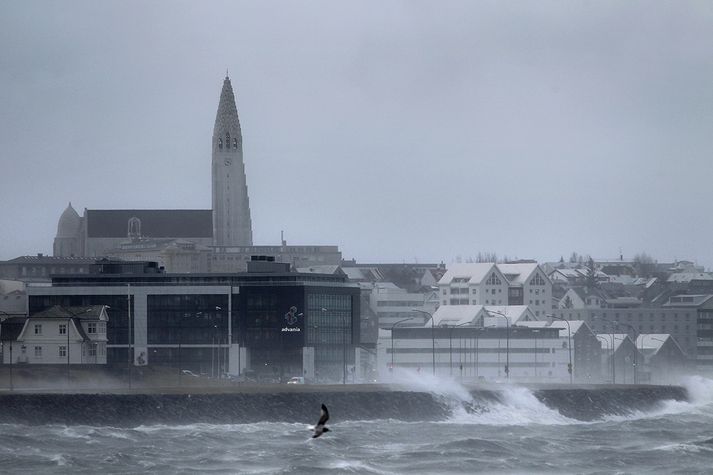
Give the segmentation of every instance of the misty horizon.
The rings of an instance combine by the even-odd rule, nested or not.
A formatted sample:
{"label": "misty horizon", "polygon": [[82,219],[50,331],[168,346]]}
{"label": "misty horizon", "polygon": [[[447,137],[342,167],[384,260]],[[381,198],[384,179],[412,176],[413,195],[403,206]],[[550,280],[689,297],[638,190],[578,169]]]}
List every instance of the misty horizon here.
{"label": "misty horizon", "polygon": [[625,3],[616,2],[521,5],[516,9],[500,3],[447,3],[274,4],[228,3],[76,3],[70,11],[60,4],[27,2],[0,6],[0,34],[6,47],[0,54],[0,137],[3,177],[0,196],[5,206],[0,219],[1,260],[42,252],[50,256],[58,218],[70,200],[81,215],[83,209],[210,209],[211,132],[223,78],[229,69],[241,122],[255,245],[278,244],[282,230],[289,244],[337,244],[345,258],[365,262],[452,262],[489,251],[501,256],[553,261],[575,252],[597,258],[631,258],[644,251],[660,262],[686,258],[711,268],[713,253],[707,242],[713,223],[700,217],[698,205],[712,200],[713,192],[706,180],[712,170],[713,136],[710,132],[713,70],[713,7],[707,4]]}

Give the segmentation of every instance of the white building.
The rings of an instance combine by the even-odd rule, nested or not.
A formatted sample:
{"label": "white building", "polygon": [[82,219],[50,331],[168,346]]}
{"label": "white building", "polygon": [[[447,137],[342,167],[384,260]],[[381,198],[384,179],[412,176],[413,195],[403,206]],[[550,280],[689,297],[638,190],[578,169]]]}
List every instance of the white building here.
{"label": "white building", "polygon": [[451,265],[438,283],[442,305],[508,305],[508,284],[507,280],[500,270],[493,263],[476,263],[474,264],[457,264]]}
{"label": "white building", "polygon": [[[398,326],[390,330],[380,330],[377,345],[377,366],[380,380],[387,381],[397,378],[399,371],[405,369],[427,374],[457,377],[464,381],[504,381],[508,379],[519,381],[567,381],[569,377],[568,369],[569,359],[568,346],[563,344],[561,329],[557,327],[530,328],[517,324],[533,317],[527,306],[517,306],[513,308],[493,307],[478,305],[446,305],[438,308],[434,315],[433,328],[430,321],[419,327]],[[508,326],[504,318],[495,316],[493,312],[507,314]]]}
{"label": "white building", "polygon": [[[509,284],[509,296],[508,305],[527,305],[536,317],[543,317],[552,311],[552,283],[540,266],[536,263],[532,262],[525,263],[511,263],[497,264],[497,268],[504,274]],[[520,289],[522,293],[522,299],[520,299]]]}
{"label": "white building", "polygon": [[537,263],[526,263],[500,264],[487,263],[459,264],[451,265],[438,283],[441,305],[473,305],[500,306],[527,305],[532,311],[535,317],[543,317],[552,311],[552,283],[545,273]]}
{"label": "white building", "polygon": [[66,308],[55,306],[44,311],[31,315],[26,319],[17,337],[10,340],[3,339],[3,344],[9,346],[3,350],[3,364],[13,364],[106,364],[106,347],[107,343],[106,326],[108,318],[105,306],[72,307]]}

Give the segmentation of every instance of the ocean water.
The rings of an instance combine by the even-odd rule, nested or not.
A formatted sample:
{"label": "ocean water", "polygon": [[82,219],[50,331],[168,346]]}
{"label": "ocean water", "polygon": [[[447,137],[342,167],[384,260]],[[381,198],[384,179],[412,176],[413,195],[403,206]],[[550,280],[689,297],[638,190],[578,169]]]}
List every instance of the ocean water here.
{"label": "ocean water", "polygon": [[467,409],[470,395],[466,389],[451,381],[407,380],[401,382],[419,391],[428,391],[452,404],[451,415],[441,420],[424,422],[406,422],[394,420],[343,420],[333,413],[329,425],[332,431],[317,439],[311,439],[311,426],[301,423],[146,425],[127,427],[0,424],[0,473],[294,473],[410,473],[713,473],[713,381],[701,378],[690,378],[683,382],[690,394],[690,402],[663,401],[646,411],[631,411],[627,414],[603,414],[599,420],[583,421],[566,417],[542,403],[527,389],[515,386],[503,388],[500,400],[491,402],[475,411]]}

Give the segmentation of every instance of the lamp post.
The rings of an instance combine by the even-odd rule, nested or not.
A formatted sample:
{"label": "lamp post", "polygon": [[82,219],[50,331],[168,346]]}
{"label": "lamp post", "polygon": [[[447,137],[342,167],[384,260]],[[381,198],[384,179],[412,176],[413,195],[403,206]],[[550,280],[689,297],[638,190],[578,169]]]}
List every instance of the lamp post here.
{"label": "lamp post", "polygon": [[436,373],[435,352],[435,345],[434,324],[433,315],[426,311],[416,309],[412,309],[412,311],[424,314],[429,316],[431,323],[432,350],[432,370],[434,377]]}
{"label": "lamp post", "polygon": [[[12,341],[9,341],[9,349],[10,371],[10,391],[14,391],[13,374],[13,359],[12,354],[13,348]],[[1,342],[2,328],[2,324],[4,320],[11,317],[18,316],[22,316],[27,317],[27,313],[9,313],[4,311],[0,311],[0,314],[4,315],[4,317],[0,317],[0,344]],[[3,361],[4,359],[4,345],[3,347]]]}
{"label": "lamp post", "polygon": [[[614,333],[610,334],[611,338],[611,355],[612,363],[611,368],[612,380],[612,384],[616,384],[615,381],[615,375],[614,344]],[[597,339],[602,339],[606,344],[607,342],[606,338],[602,335],[596,335]]]}
{"label": "lamp post", "polygon": [[67,362],[67,386],[69,389],[70,383],[70,331],[71,325],[73,318],[84,313],[90,312],[91,308],[88,308],[77,313],[74,313],[66,309],[64,310],[70,315],[67,319],[67,326],[66,330],[67,338],[67,346],[66,350]]}
{"label": "lamp post", "polygon": [[391,356],[391,367],[393,371],[394,365],[394,340],[393,336],[394,328],[399,324],[406,321],[414,319],[416,317],[409,317],[404,319],[403,319],[396,322],[392,325],[391,330],[391,351],[392,349]]}
{"label": "lamp post", "polygon": [[[662,340],[658,338],[652,336],[648,337],[652,340],[657,341],[662,343],[662,348],[664,344],[667,342],[664,340]],[[668,362],[666,362],[666,366],[668,366]],[[643,340],[642,342],[642,347],[643,345]],[[643,353],[642,354],[643,356]],[[650,366],[651,368],[651,365]]]}
{"label": "lamp post", "polygon": [[572,356],[571,333],[571,327],[569,321],[562,317],[558,317],[552,314],[546,316],[550,318],[560,320],[566,323],[568,330],[568,343],[569,361],[568,368],[570,383],[571,385],[573,382],[573,373]]}
{"label": "lamp post", "polygon": [[472,323],[467,321],[451,327],[449,331],[449,354],[450,364],[449,362],[450,368],[450,374],[452,377],[452,362],[453,364],[452,357],[452,334],[454,329],[467,324]]}
{"label": "lamp post", "polygon": [[485,312],[489,315],[494,314],[501,317],[505,319],[506,323],[506,362],[505,369],[506,377],[509,381],[510,377],[509,360],[510,338],[510,327],[509,318],[504,314],[500,312],[492,310],[489,310],[484,307]]}
{"label": "lamp post", "polygon": [[615,369],[616,371],[615,359],[614,354],[615,356],[615,352],[614,345],[615,347],[614,338],[614,326],[613,322],[602,317],[595,316],[594,319],[599,320],[603,322],[609,323],[611,327],[611,339],[612,347],[611,345],[612,361],[612,384],[616,384],[615,378],[616,374]]}
{"label": "lamp post", "polygon": [[[603,317],[595,317],[604,322],[608,322],[611,325],[621,325],[627,327],[631,330],[633,335],[638,335],[638,330],[632,325],[615,320],[609,320]],[[634,358],[633,362],[634,370],[633,379],[635,385],[637,382],[637,368],[638,364],[636,351],[634,353]],[[635,345],[634,345],[636,350],[636,344]]]}
{"label": "lamp post", "polygon": [[[615,327],[614,329],[614,325],[620,325],[628,327],[634,335],[639,333],[636,328],[629,324],[614,320],[609,320],[603,317],[594,317],[597,319],[610,324],[612,328],[612,338],[613,338]],[[638,364],[636,351],[635,350],[633,363],[634,369],[634,376],[633,374],[634,384],[638,383],[637,382],[637,368]],[[636,350],[636,345],[634,345],[634,346]],[[612,349],[613,351],[613,344]]]}

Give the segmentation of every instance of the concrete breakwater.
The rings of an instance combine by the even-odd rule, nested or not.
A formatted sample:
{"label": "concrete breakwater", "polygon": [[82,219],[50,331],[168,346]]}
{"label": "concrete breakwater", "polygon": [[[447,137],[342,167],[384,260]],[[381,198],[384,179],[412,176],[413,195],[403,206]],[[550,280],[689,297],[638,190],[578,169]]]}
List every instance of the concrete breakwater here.
{"label": "concrete breakwater", "polygon": [[0,423],[130,426],[158,424],[289,422],[314,423],[320,403],[329,405],[333,421],[389,419],[411,421],[446,420],[458,411],[474,414],[486,413],[494,407],[505,408],[519,403],[512,398],[512,391],[526,391],[536,402],[569,418],[580,420],[594,420],[610,415],[623,415],[654,410],[666,400],[687,401],[688,397],[685,388],[674,386],[653,386],[549,388],[528,389],[515,387],[499,387],[471,390],[468,397],[421,391],[408,391],[381,387],[331,387],[306,386],[298,388],[267,387],[214,392],[201,391],[183,392],[162,392],[157,390],[127,393],[0,393]]}

